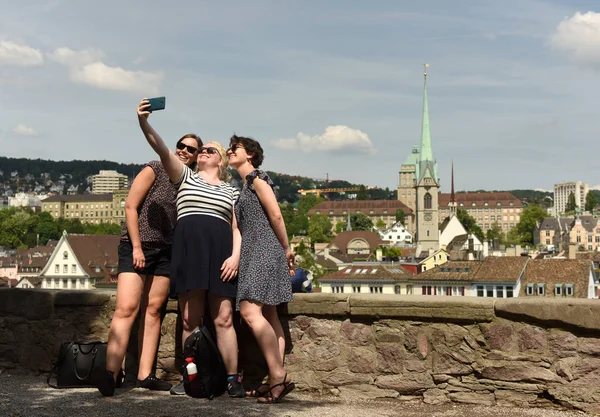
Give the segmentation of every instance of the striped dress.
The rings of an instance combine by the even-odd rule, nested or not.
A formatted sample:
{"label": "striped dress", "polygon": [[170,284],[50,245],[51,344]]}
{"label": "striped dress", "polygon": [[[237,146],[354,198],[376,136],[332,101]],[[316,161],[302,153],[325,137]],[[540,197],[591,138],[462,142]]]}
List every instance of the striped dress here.
{"label": "striped dress", "polygon": [[177,224],[175,228],[173,239],[172,266],[171,276],[172,284],[171,289],[172,295],[192,290],[204,290],[220,296],[235,298],[237,290],[237,280],[225,282],[220,277],[222,264],[232,254],[232,231],[231,226],[235,204],[239,195],[239,191],[226,182],[217,185],[209,184],[199,175],[184,165],[181,177],[177,184],[178,188],[176,201],[177,213]]}

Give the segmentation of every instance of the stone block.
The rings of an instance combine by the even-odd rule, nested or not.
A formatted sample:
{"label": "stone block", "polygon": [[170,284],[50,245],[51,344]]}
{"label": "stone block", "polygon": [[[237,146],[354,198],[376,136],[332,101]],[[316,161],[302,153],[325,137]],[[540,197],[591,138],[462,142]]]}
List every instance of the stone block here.
{"label": "stone block", "polygon": [[540,353],[546,351],[548,343],[547,339],[546,330],[542,329],[538,327],[527,326],[518,331],[518,345],[520,351],[531,351]]}
{"label": "stone block", "polygon": [[597,331],[600,327],[600,304],[597,300],[579,299],[556,299],[544,297],[534,297],[520,298],[502,299],[495,300],[495,316],[526,321],[533,319],[536,321],[547,322],[549,325],[559,323],[564,325]]}
{"label": "stone block", "polygon": [[84,290],[80,291],[56,291],[54,299],[54,304],[57,306],[101,306],[111,301],[111,298],[116,299],[116,293],[112,291],[94,290]]}
{"label": "stone block", "polygon": [[530,407],[536,403],[538,396],[532,393],[526,393],[518,391],[504,390],[496,390],[494,393],[496,401],[496,405],[502,407],[522,407],[526,408]]}
{"label": "stone block", "polygon": [[9,289],[0,289],[0,312],[3,315],[10,315],[19,316],[29,320],[41,320],[51,318],[54,306],[54,293],[48,290],[30,289],[11,288]]}
{"label": "stone block", "polygon": [[578,351],[590,355],[600,355],[600,338],[578,338]]}
{"label": "stone block", "polygon": [[491,322],[494,318],[493,300],[481,298],[448,297],[406,296],[388,295],[374,296],[353,294],[349,298],[351,316],[363,316],[381,318],[414,319],[464,323]]}
{"label": "stone block", "polygon": [[459,375],[468,375],[473,372],[473,368],[459,360],[455,357],[456,353],[449,351],[444,352],[434,352],[433,357],[433,373],[436,374]]}
{"label": "stone block", "polygon": [[395,390],[379,388],[370,384],[361,384],[359,385],[354,385],[340,386],[339,389],[341,398],[348,400],[355,400],[359,399],[364,400],[370,400],[376,398],[396,398],[400,394]]}
{"label": "stone block", "polygon": [[452,393],[449,393],[447,397],[454,402],[469,404],[481,405],[492,406],[495,404],[495,397],[493,393],[486,393],[464,392],[456,392]]}
{"label": "stone block", "polygon": [[332,316],[345,316],[349,315],[350,311],[348,300],[349,296],[341,294],[307,293],[309,294],[297,293],[294,296],[294,300],[287,305],[287,315]]}
{"label": "stone block", "polygon": [[512,324],[506,323],[491,323],[487,328],[485,334],[485,338],[490,349],[495,350],[510,350],[513,344],[514,329]]}
{"label": "stone block", "polygon": [[551,329],[548,335],[548,347],[551,354],[560,358],[576,355],[578,339],[572,333],[555,329]]}
{"label": "stone block", "polygon": [[531,382],[564,382],[561,378],[553,372],[545,368],[530,366],[506,365],[504,366],[490,366],[486,367],[481,370],[481,376],[484,378],[494,380]]}
{"label": "stone block", "polygon": [[330,373],[321,377],[320,380],[323,384],[331,386],[336,387],[353,384],[370,384],[372,381],[372,377],[368,375],[364,374],[353,373],[342,369],[337,369]]}
{"label": "stone block", "polygon": [[360,347],[350,348],[348,359],[348,368],[351,372],[358,373],[369,374],[374,372],[375,366],[375,360],[376,356],[374,352],[366,348]]}
{"label": "stone block", "polygon": [[385,344],[379,344],[377,347],[377,351],[376,368],[377,372],[384,374],[394,373],[395,374],[401,374],[404,370],[404,362],[405,354],[400,345],[390,343]]}
{"label": "stone block", "polygon": [[368,345],[373,343],[373,332],[371,326],[359,323],[352,323],[349,319],[342,322],[340,329],[341,334],[344,339],[352,346],[363,346]]}
{"label": "stone block", "polygon": [[310,327],[304,332],[312,339],[315,340],[327,339],[329,341],[335,341],[339,339],[340,329],[340,325],[339,321],[329,320],[322,320],[313,320]]}
{"label": "stone block", "polygon": [[436,405],[448,403],[451,401],[446,397],[446,393],[442,390],[437,388],[433,388],[428,390],[423,393],[423,402],[427,404]]}
{"label": "stone block", "polygon": [[420,394],[429,389],[435,388],[431,375],[427,373],[422,373],[420,374],[398,375],[385,375],[377,377],[375,381],[375,385],[383,389],[393,389],[403,395],[411,395]]}

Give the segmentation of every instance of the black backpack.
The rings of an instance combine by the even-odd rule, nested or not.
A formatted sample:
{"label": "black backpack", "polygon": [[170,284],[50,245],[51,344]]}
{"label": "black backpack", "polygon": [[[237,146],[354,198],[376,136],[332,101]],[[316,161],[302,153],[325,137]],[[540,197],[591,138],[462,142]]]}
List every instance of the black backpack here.
{"label": "black backpack", "polygon": [[186,394],[192,397],[213,399],[211,398],[222,395],[225,392],[227,383],[227,376],[225,366],[212,334],[208,327],[203,326],[188,337],[184,344],[184,358],[192,358],[197,368],[197,376],[191,381],[189,380],[186,366],[188,362],[184,365],[183,374],[183,381]]}

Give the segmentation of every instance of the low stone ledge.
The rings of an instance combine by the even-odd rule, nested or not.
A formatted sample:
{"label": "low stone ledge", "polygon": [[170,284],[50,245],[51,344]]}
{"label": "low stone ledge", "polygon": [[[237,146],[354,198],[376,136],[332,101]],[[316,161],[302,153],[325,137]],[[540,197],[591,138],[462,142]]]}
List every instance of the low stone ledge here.
{"label": "low stone ledge", "polygon": [[490,322],[494,319],[494,307],[492,299],[478,298],[451,297],[408,296],[390,295],[356,295],[349,296],[350,316],[364,316],[378,318],[393,318],[419,320],[427,320],[469,323]]}
{"label": "low stone ledge", "polygon": [[563,299],[539,298],[515,298],[511,299],[497,300],[495,303],[495,315],[499,317],[511,319],[519,318],[525,321],[535,320],[535,321],[560,323],[567,326],[572,326],[583,329],[600,331],[600,300],[572,299],[567,300]]}
{"label": "low stone ledge", "polygon": [[311,294],[296,293],[292,302],[288,303],[285,314],[290,315],[305,315],[328,316],[347,316],[350,312],[350,307],[348,301],[349,295],[337,294],[309,293]]}
{"label": "low stone ledge", "polygon": [[114,297],[116,293],[112,291],[95,290],[95,291],[89,290],[91,291],[59,291],[55,292],[54,301],[54,305],[61,306],[101,306],[110,301],[111,297]]}
{"label": "low stone ledge", "polygon": [[54,298],[55,294],[53,292],[34,289],[9,288],[11,289],[0,289],[0,312],[9,315],[23,317],[29,320],[40,320],[49,318],[52,314],[54,306]]}

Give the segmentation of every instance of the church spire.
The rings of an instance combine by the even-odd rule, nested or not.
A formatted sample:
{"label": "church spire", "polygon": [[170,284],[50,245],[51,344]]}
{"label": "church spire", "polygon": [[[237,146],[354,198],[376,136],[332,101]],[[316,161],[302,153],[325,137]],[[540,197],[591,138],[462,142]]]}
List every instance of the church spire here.
{"label": "church spire", "polygon": [[347,221],[346,231],[352,231],[351,220],[349,211],[348,210]]}
{"label": "church spire", "polygon": [[454,176],[454,165],[452,160],[451,177],[451,186],[450,207],[450,211],[452,214],[456,214],[456,210],[457,206],[455,197]]}
{"label": "church spire", "polygon": [[422,126],[420,149],[420,162],[429,161],[433,161],[433,154],[432,150],[430,130],[429,125],[428,107],[427,96],[427,86],[426,82],[427,78],[427,69],[429,64],[425,63],[424,66],[424,78],[423,101]]}

